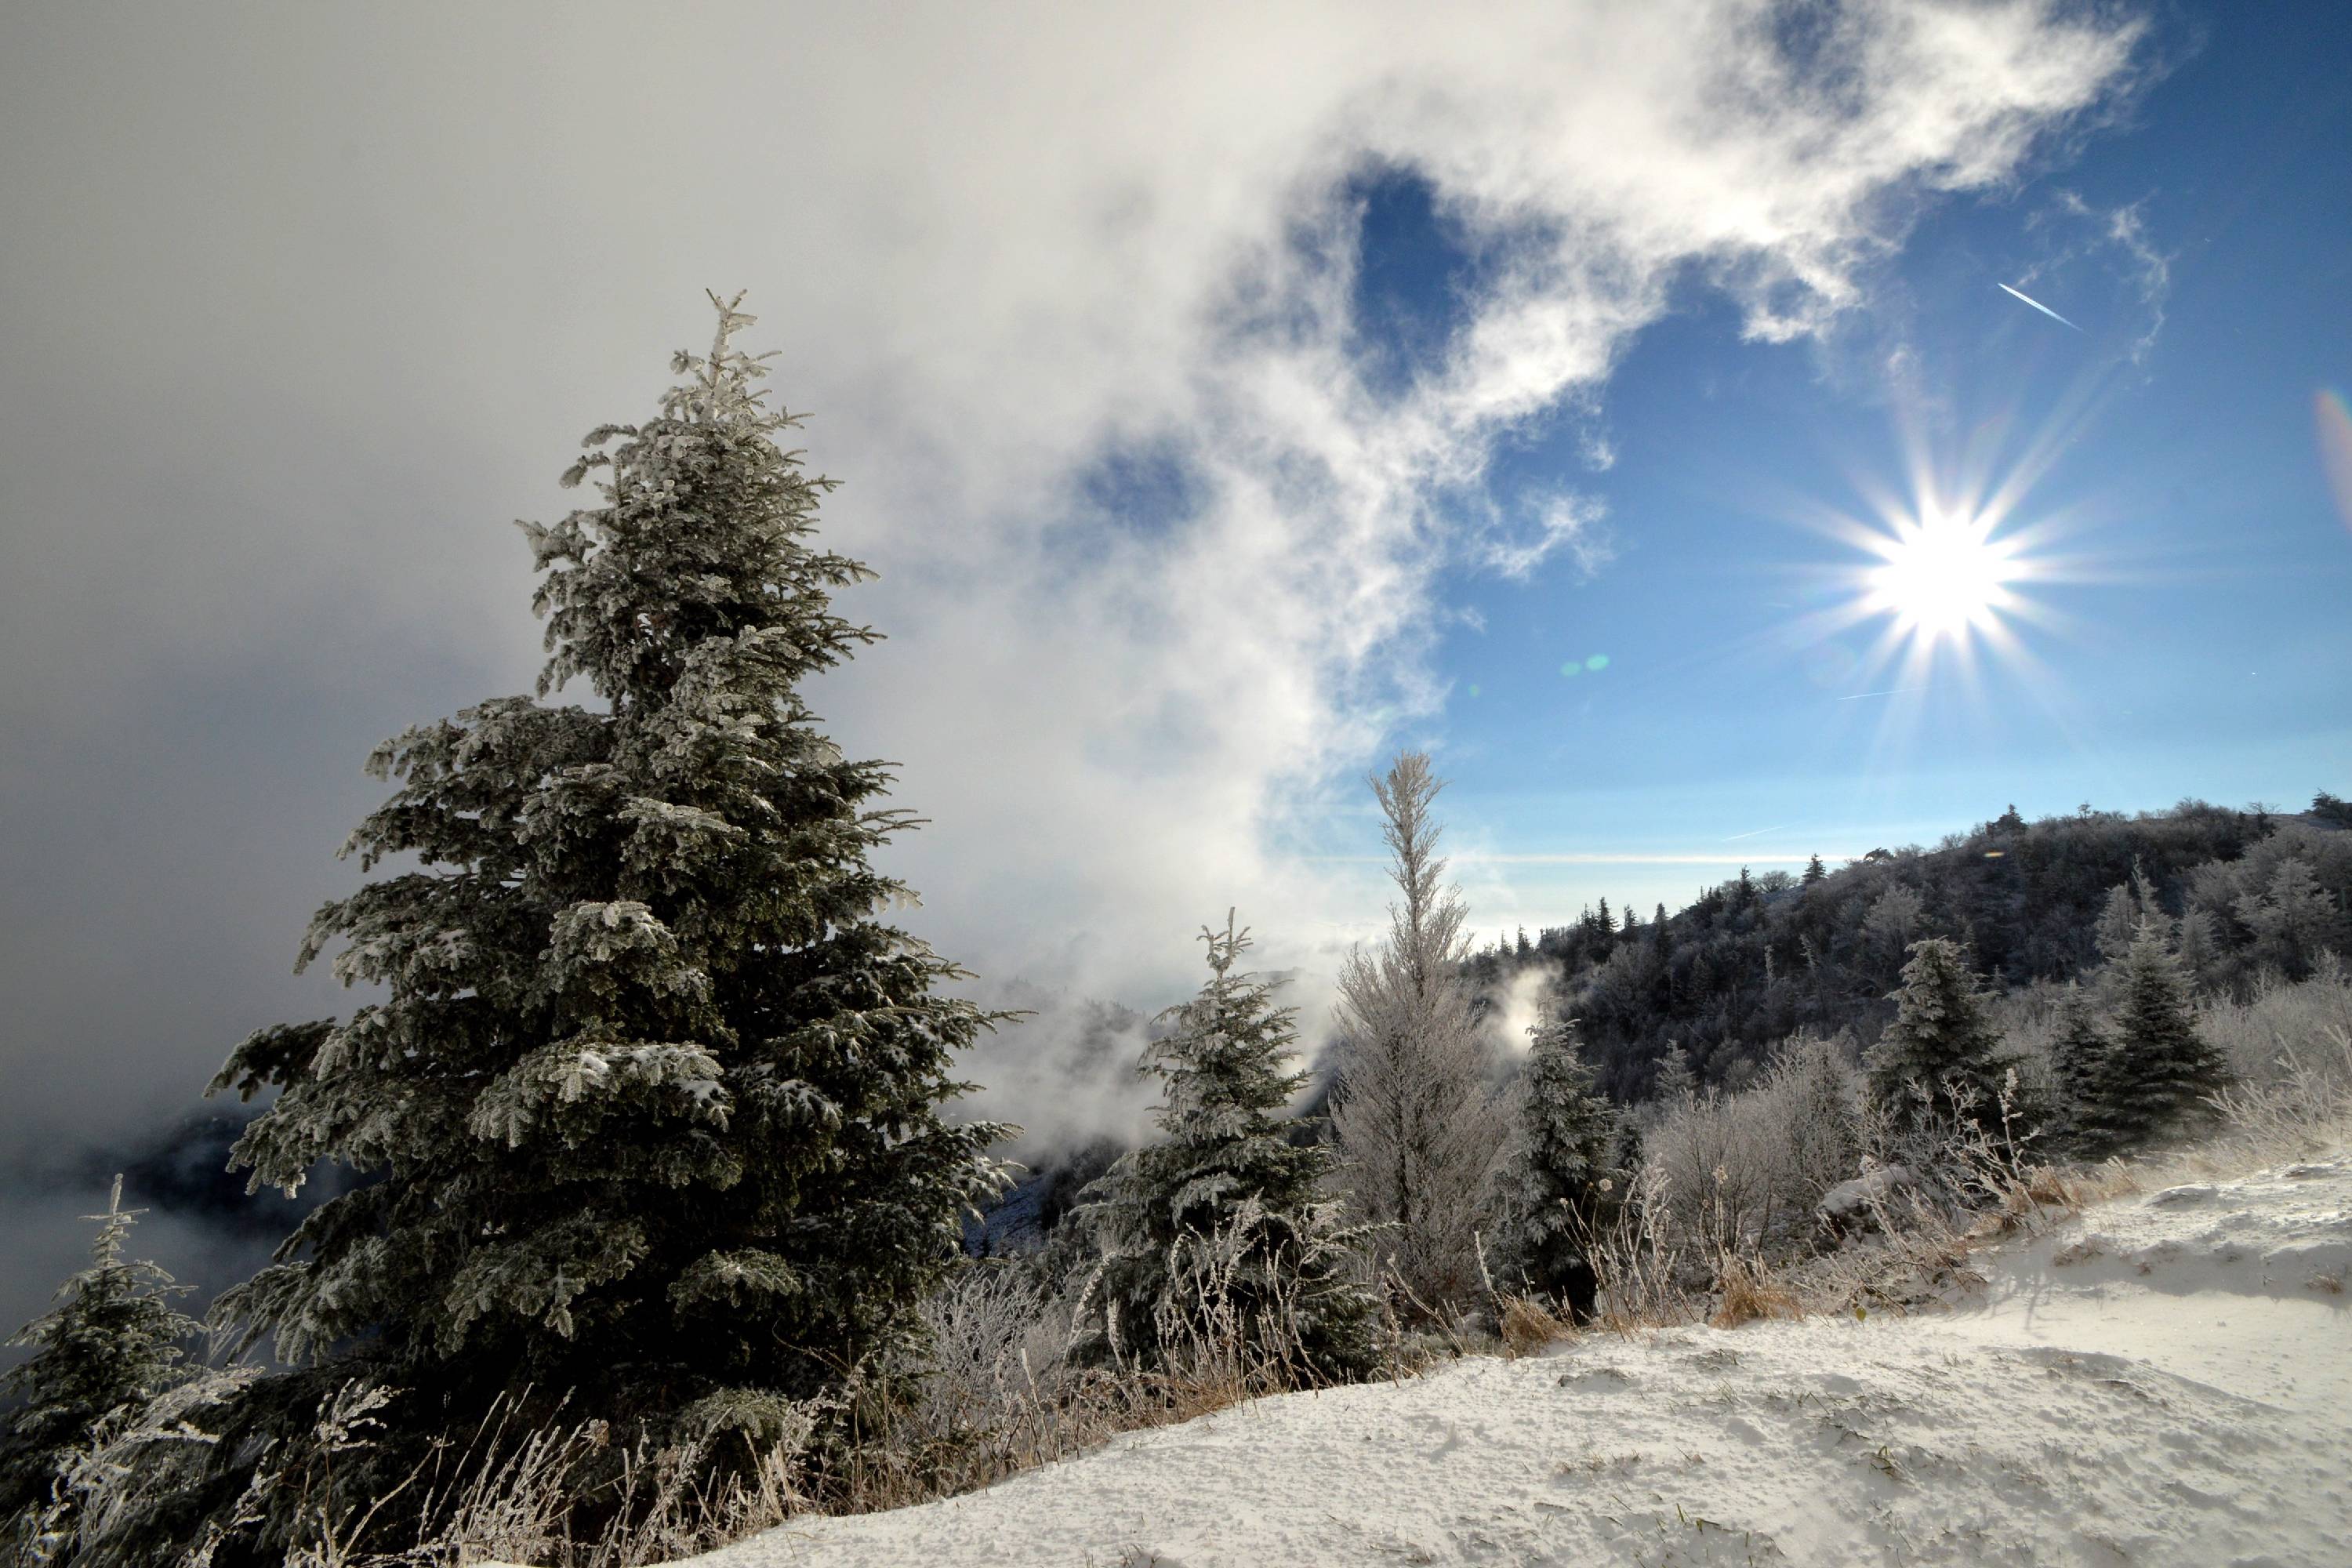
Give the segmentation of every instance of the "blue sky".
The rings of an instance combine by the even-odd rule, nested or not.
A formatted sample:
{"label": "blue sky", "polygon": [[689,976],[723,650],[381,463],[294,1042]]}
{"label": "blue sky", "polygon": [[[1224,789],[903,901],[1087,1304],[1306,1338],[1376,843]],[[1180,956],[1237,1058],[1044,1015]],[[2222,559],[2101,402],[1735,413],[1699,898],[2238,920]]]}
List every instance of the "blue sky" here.
{"label": "blue sky", "polygon": [[[2013,187],[1954,201],[1924,216],[1857,306],[1824,338],[1775,345],[1744,338],[1740,312],[1696,276],[1676,283],[1673,313],[1640,331],[1592,406],[1559,411],[1501,447],[1491,474],[1499,496],[1558,483],[1605,503],[1612,558],[1591,572],[1557,554],[1521,583],[1467,569],[1447,574],[1443,596],[1457,613],[1434,654],[1444,706],[1403,731],[1439,754],[1454,840],[1466,856],[1621,855],[1624,865],[1498,863],[1486,872],[1539,924],[1599,896],[1675,906],[1736,867],[1935,838],[2000,813],[2163,807],[2184,795],[2301,807],[2315,788],[2352,786],[2352,524],[2331,501],[2315,442],[2314,396],[2352,372],[2352,30],[2340,9],[2315,5],[2189,11],[2167,19],[2156,41],[2169,68],[2116,124]],[[1926,675],[1868,664],[1885,616],[1824,635],[1813,619],[1854,597],[1868,556],[1806,524],[1822,510],[1869,518],[1873,490],[1906,500],[1920,468],[1948,488],[1973,473],[2000,484],[2029,464],[2036,473],[1993,536],[2033,535],[2017,590],[2047,616],[2010,619],[2023,656],[1940,647]],[[1368,362],[1392,379],[1439,353],[1471,258],[1425,182],[1404,171],[1367,179],[1358,300]],[[2000,291],[2018,282],[2084,329],[2073,331]],[[1717,856],[1718,867],[1644,862],[1656,857]],[[2137,225],[2130,246],[2113,232],[2117,213]]]}

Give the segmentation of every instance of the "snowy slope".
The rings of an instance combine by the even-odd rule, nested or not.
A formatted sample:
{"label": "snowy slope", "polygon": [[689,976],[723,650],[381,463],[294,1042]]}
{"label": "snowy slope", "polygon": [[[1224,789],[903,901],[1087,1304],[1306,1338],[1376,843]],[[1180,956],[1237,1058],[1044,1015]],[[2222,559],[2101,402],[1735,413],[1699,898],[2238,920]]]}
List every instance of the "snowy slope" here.
{"label": "snowy slope", "polygon": [[2352,1558],[2352,1163],[2345,1156],[2102,1205],[2045,1237],[1979,1258],[1989,1286],[1944,1312],[1588,1337],[1528,1360],[1475,1360],[1417,1380],[1270,1399],[1176,1427],[1130,1434],[1097,1452],[961,1499],[885,1514],[798,1522],[691,1561],[710,1568],[951,1568],[955,1565],[1501,1563],[2055,1563],[2345,1568]]}

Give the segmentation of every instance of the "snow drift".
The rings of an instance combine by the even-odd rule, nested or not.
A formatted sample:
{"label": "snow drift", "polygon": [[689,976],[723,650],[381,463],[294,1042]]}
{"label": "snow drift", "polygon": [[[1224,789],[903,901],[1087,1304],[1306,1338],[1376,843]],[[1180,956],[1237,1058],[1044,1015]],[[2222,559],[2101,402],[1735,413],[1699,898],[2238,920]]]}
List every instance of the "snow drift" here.
{"label": "snow drift", "polygon": [[1472,1359],[1419,1379],[1269,1398],[1187,1424],[1127,1435],[1087,1455],[964,1497],[887,1513],[799,1521],[690,1561],[706,1568],[931,1568],[980,1563],[1201,1568],[1220,1564],[2133,1563],[2339,1568],[2352,1557],[2352,1152],[2098,1205],[2044,1237],[1978,1256],[1983,1288],[1914,1314],[1588,1336],[1521,1361]]}

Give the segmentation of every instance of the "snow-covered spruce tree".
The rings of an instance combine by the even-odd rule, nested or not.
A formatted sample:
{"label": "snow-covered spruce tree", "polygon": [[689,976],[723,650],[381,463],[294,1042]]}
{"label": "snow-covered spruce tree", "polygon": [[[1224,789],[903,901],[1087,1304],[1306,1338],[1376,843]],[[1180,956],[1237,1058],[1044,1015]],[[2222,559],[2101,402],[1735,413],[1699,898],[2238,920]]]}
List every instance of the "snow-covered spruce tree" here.
{"label": "snow-covered spruce tree", "polygon": [[1154,1118],[1164,1138],[1126,1155],[1084,1192],[1074,1215],[1097,1248],[1081,1321],[1091,1326],[1078,1353],[1158,1366],[1165,1361],[1164,1329],[1212,1334],[1216,1327],[1191,1321],[1201,1307],[1171,1268],[1222,1238],[1238,1249],[1223,1283],[1223,1302],[1254,1353],[1299,1352],[1318,1377],[1339,1379],[1367,1373],[1374,1363],[1377,1299],[1358,1278],[1356,1257],[1364,1235],[1341,1224],[1339,1202],[1326,1192],[1333,1157],[1327,1144],[1292,1142],[1283,1110],[1308,1077],[1294,1068],[1297,1010],[1275,1004],[1277,984],[1234,969],[1251,941],[1230,913],[1224,931],[1202,931],[1212,976],[1196,996],[1160,1016],[1173,1029],[1148,1049],[1142,1068],[1162,1079],[1165,1097]]}
{"label": "snow-covered spruce tree", "polygon": [[2210,987],[2226,972],[2229,957],[2219,921],[2210,910],[2193,903],[2186,909],[2178,922],[2175,950],[2193,992]]}
{"label": "snow-covered spruce tree", "polygon": [[1914,1135],[1937,1123],[1969,1122],[1997,1135],[2000,1131],[2000,1100],[2012,1058],[2001,1052],[2001,1040],[1960,946],[1948,938],[1925,938],[1911,944],[1898,990],[1891,994],[1898,1011],[1865,1060],[1868,1088],[1898,1136]]}
{"label": "snow-covered spruce tree", "polygon": [[2162,911],[2155,888],[2137,858],[2128,881],[2112,888],[2094,930],[2095,942],[2103,957],[2112,963],[2122,963],[2144,924],[2153,924],[2168,942],[2172,934],[2172,921]]}
{"label": "snow-covered spruce tree", "polygon": [[2115,976],[2118,1005],[2113,1040],[2095,1080],[2084,1117],[2105,1150],[2126,1148],[2181,1129],[2205,1114],[2205,1098],[2225,1088],[2229,1072],[2220,1052],[2198,1031],[2189,1002],[2188,981],[2159,928],[2152,921],[2145,922]]}
{"label": "snow-covered spruce tree", "polygon": [[1433,1311],[1472,1300],[1477,1286],[1475,1236],[1490,1179],[1507,1135],[1507,1117],[1487,1080],[1487,1050],[1459,972],[1469,944],[1462,931],[1466,912],[1458,892],[1442,885],[1446,862],[1435,853],[1440,830],[1429,809],[1441,786],[1423,753],[1407,752],[1373,783],[1402,902],[1391,904],[1389,937],[1377,952],[1353,949],[1341,967],[1338,1014],[1339,1074],[1333,1088],[1331,1119],[1359,1217],[1389,1226],[1381,1241],[1405,1287]]}
{"label": "snow-covered spruce tree", "polygon": [[534,605],[548,622],[540,697],[584,677],[597,707],[499,697],[387,742],[369,767],[401,783],[345,846],[367,867],[400,855],[418,864],[321,909],[302,945],[304,964],[341,938],[335,973],[383,989],[349,1018],[262,1029],[233,1052],[213,1088],[281,1091],[235,1150],[255,1184],[295,1189],[323,1158],[374,1176],[310,1215],[263,1272],[223,1296],[217,1318],[298,1361],[410,1390],[384,1418],[412,1434],[457,1423],[525,1386],[629,1431],[709,1421],[757,1426],[776,1397],[807,1394],[915,1333],[915,1304],[957,1253],[961,1213],[996,1179],[983,1151],[1007,1129],[947,1121],[951,1060],[993,1017],[932,989],[961,972],[878,916],[907,890],[867,863],[908,814],[868,807],[890,781],[886,763],[849,761],[822,734],[799,687],[877,636],[833,614],[830,593],[872,574],[811,540],[825,489],[778,439],[795,421],[766,403],[761,363],[730,345],[751,319],[713,295],[719,322],[707,358],[680,352],[656,418],[593,431],[565,484],[600,474],[603,504],[526,531],[543,576]]}
{"label": "snow-covered spruce tree", "polygon": [[1700,1084],[1688,1053],[1679,1042],[1672,1042],[1659,1060],[1654,1081],[1653,1100],[1663,1112],[1696,1099]]}
{"label": "snow-covered spruce tree", "polygon": [[2059,1109],[2064,1146],[2075,1156],[2098,1159],[2110,1152],[2115,1141],[2115,1130],[2103,1126],[2100,1113],[2102,1088],[2114,1046],[2101,1025],[2089,994],[2071,983],[2057,1006],[2051,1046],[2053,1077],[2061,1102]]}
{"label": "snow-covered spruce tree", "polygon": [[2236,900],[2233,911],[2253,938],[2252,955],[2257,963],[2274,964],[2293,978],[2305,977],[2318,963],[2323,952],[2342,947],[2346,932],[2334,899],[2320,884],[2310,864],[2298,856],[2283,858],[2267,885],[2258,893],[2248,893]]}
{"label": "snow-covered spruce tree", "polygon": [[84,1216],[100,1226],[91,1249],[91,1265],[65,1280],[52,1310],[18,1331],[6,1343],[34,1349],[31,1356],[0,1378],[0,1385],[14,1403],[0,1439],[0,1544],[25,1546],[17,1537],[49,1497],[62,1460],[91,1442],[103,1417],[153,1398],[180,1377],[184,1344],[201,1327],[169,1306],[170,1298],[187,1290],[151,1260],[126,1261],[123,1244],[140,1211],[121,1208],[121,1177],[116,1176],[106,1213]]}
{"label": "snow-covered spruce tree", "polygon": [[1610,1165],[1618,1137],[1619,1115],[1607,1099],[1595,1091],[1595,1073],[1580,1050],[1574,1020],[1557,1020],[1531,1027],[1532,1047],[1521,1085],[1521,1134],[1507,1179],[1501,1259],[1507,1288],[1516,1285],[1566,1302],[1573,1321],[1588,1321],[1595,1311],[1599,1280],[1587,1249],[1607,1208],[1612,1207],[1618,1173]]}

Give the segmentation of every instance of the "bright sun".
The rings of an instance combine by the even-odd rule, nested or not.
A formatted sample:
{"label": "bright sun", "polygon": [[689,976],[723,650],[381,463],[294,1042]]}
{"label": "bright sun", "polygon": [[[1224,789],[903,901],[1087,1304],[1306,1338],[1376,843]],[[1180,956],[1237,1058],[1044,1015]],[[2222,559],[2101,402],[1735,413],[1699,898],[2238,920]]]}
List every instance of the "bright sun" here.
{"label": "bright sun", "polygon": [[1970,630],[1991,631],[1997,624],[1997,613],[2014,602],[2006,584],[2020,574],[2008,545],[1990,539],[1993,521],[1931,513],[1896,523],[1894,533],[1873,541],[1873,548],[1885,561],[1868,573],[1867,610],[1894,616],[1900,628],[1925,641],[1964,639]]}

